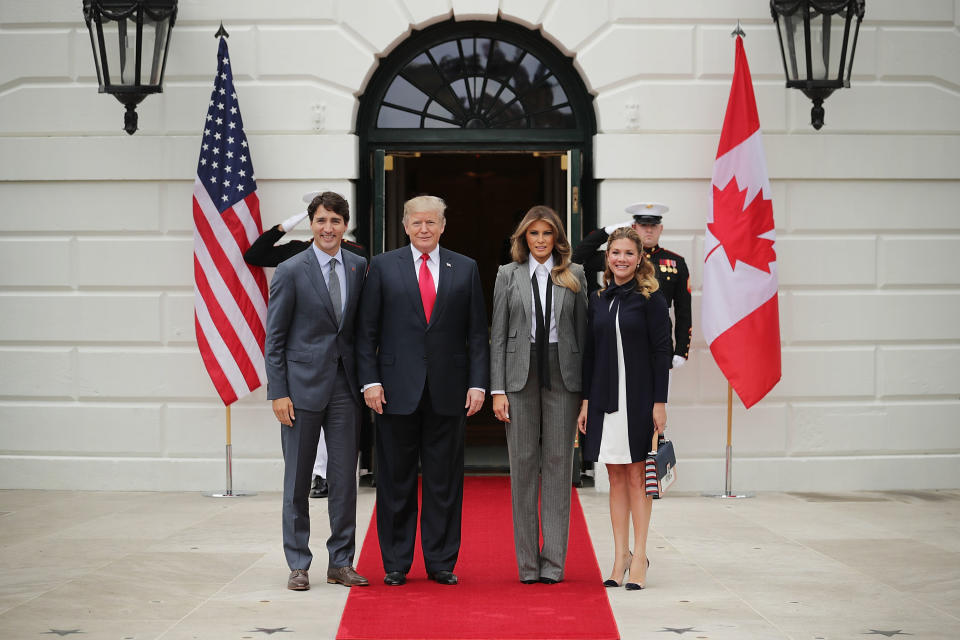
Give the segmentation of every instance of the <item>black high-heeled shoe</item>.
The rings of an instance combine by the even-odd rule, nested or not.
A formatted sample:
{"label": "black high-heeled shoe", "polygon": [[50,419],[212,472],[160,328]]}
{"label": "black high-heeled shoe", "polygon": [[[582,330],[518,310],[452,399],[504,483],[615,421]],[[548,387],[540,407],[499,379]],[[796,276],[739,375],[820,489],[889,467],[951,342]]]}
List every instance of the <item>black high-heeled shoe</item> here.
{"label": "black high-heeled shoe", "polygon": [[[624,585],[626,590],[643,590],[645,587],[645,583],[641,584],[633,582],[628,582]],[[650,565],[649,557],[647,560],[647,569]]]}
{"label": "black high-heeled shoe", "polygon": [[612,579],[608,579],[603,581],[603,586],[608,588],[619,587],[621,586],[623,581],[626,577],[629,571],[630,564],[632,564],[633,555],[632,551],[628,551],[628,561],[625,568],[623,575],[620,582],[618,582]]}

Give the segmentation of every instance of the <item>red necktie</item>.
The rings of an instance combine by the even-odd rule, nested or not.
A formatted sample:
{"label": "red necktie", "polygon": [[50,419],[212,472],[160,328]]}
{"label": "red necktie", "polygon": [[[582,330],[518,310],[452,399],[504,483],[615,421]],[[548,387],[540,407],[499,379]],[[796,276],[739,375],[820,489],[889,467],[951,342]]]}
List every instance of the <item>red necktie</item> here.
{"label": "red necktie", "polygon": [[425,252],[421,257],[422,262],[419,271],[419,287],[426,320],[429,324],[432,311],[436,298],[436,290],[433,278],[427,264],[429,257]]}

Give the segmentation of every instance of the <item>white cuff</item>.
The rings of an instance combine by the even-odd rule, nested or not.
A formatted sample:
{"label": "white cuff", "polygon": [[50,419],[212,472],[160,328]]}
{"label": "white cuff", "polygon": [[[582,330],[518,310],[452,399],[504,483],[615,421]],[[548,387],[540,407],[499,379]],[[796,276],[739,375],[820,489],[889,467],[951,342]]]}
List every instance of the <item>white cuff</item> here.
{"label": "white cuff", "polygon": [[298,225],[300,221],[307,217],[307,212],[308,211],[304,210],[290,217],[280,224],[282,228],[283,228],[284,232],[288,232]]}
{"label": "white cuff", "polygon": [[484,394],[486,394],[486,390],[482,388],[474,387],[470,387],[470,390],[475,390],[479,391]]}
{"label": "white cuff", "polygon": [[493,390],[492,392],[491,390],[491,395],[505,395],[505,391],[503,390]]}
{"label": "white cuff", "polygon": [[376,382],[374,383],[370,383],[362,386],[361,390],[362,394],[364,392],[368,389],[372,387],[378,386],[382,386],[380,382]]}
{"label": "white cuff", "polygon": [[615,229],[628,226],[633,223],[633,219],[630,220],[609,225],[603,228],[608,235],[612,234]]}

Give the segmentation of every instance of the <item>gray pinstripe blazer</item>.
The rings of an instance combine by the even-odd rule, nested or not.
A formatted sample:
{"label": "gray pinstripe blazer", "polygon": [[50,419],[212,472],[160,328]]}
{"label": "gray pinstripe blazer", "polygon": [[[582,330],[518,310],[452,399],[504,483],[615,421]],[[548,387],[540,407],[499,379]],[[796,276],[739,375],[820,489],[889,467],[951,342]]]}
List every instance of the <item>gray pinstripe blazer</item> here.
{"label": "gray pinstripe blazer", "polygon": [[[511,262],[499,268],[495,286],[491,338],[491,390],[520,391],[526,383],[529,374],[531,317],[533,313],[533,294],[527,261],[521,263]],[[570,392],[580,392],[582,355],[586,337],[587,284],[582,267],[571,263],[570,270],[580,283],[580,290],[577,294],[564,287],[555,285],[553,291],[558,337],[559,359],[564,386]]]}

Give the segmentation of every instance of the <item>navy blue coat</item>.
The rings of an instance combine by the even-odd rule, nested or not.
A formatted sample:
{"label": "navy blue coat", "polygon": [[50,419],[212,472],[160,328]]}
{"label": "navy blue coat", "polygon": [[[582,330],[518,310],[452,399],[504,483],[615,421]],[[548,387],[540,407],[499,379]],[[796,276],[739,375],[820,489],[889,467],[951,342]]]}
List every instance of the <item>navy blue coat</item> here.
{"label": "navy blue coat", "polygon": [[[644,461],[650,449],[654,428],[652,416],[653,403],[666,402],[672,353],[669,316],[665,299],[659,291],[646,298],[640,292],[632,291],[622,298],[619,309],[619,318],[626,378],[626,407],[631,458],[633,462]],[[615,327],[616,315],[609,310],[611,299],[600,292],[594,292],[589,299],[586,348],[583,360],[583,394],[588,403],[587,429],[582,443],[584,461],[598,461],[605,413],[603,406],[616,397],[612,393],[617,383],[610,370],[616,371],[617,363],[613,359],[612,344],[620,348]]]}
{"label": "navy blue coat", "polygon": [[437,295],[429,325],[426,321],[410,246],[404,247],[373,257],[365,283],[357,316],[357,334],[355,348],[360,386],[376,382],[383,384],[386,414],[409,415],[417,409],[427,382],[434,411],[442,415],[465,415],[464,406],[468,388],[488,389],[490,359],[485,304],[477,265],[475,260],[440,247],[440,271]]}

